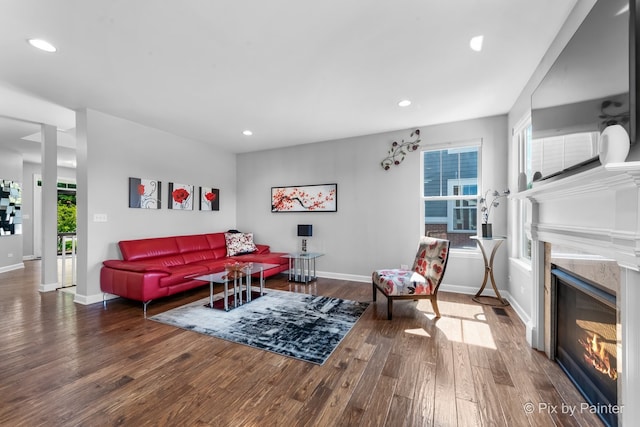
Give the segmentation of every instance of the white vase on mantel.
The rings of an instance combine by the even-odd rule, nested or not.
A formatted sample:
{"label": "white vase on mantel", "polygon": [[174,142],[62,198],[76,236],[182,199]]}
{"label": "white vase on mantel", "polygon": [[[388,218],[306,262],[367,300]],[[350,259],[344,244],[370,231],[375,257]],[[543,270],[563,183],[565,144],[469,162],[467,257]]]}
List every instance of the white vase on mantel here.
{"label": "white vase on mantel", "polygon": [[599,158],[602,165],[605,165],[611,163],[620,163],[625,161],[629,152],[630,144],[630,139],[628,134],[624,127],[618,124],[612,125],[604,129],[600,136],[600,147]]}

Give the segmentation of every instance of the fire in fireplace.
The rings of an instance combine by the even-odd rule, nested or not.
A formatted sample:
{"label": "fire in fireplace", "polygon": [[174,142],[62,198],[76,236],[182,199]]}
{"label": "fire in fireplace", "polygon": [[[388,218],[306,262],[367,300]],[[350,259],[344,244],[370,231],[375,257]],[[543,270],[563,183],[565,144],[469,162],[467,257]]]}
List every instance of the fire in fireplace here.
{"label": "fire in fireplace", "polygon": [[[555,313],[552,324],[552,340],[555,334],[553,356],[583,395],[589,404],[599,406],[617,405],[617,326],[615,297],[587,280],[556,267],[552,271],[552,292],[555,296]],[[617,415],[609,413],[598,413],[606,425],[617,425]]]}
{"label": "fire in fireplace", "polygon": [[585,362],[593,367],[597,371],[609,377],[611,380],[616,381],[618,376],[616,368],[612,368],[610,360],[610,354],[601,338],[597,333],[590,334],[592,333],[586,332],[587,340],[579,339],[579,342],[585,350],[584,356]]}

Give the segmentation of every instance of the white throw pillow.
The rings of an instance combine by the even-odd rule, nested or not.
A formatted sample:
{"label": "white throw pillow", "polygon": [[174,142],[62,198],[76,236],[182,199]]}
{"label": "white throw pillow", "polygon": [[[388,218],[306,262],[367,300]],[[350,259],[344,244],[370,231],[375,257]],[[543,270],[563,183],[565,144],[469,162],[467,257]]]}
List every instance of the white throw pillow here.
{"label": "white throw pillow", "polygon": [[254,243],[253,238],[253,233],[225,233],[225,237],[227,252],[227,256],[231,256],[255,252],[257,248]]}

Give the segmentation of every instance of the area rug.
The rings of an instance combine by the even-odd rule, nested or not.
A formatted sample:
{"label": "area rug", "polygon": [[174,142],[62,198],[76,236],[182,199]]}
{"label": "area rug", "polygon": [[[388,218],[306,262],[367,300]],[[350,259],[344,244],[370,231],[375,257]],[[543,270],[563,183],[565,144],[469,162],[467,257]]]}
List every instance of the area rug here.
{"label": "area rug", "polygon": [[[149,317],[152,320],[234,342],[321,365],[325,362],[354,325],[370,303],[305,294],[273,290],[266,290],[264,295],[227,312],[208,308],[209,298],[201,300]],[[221,295],[216,295],[214,299],[220,299]]]}

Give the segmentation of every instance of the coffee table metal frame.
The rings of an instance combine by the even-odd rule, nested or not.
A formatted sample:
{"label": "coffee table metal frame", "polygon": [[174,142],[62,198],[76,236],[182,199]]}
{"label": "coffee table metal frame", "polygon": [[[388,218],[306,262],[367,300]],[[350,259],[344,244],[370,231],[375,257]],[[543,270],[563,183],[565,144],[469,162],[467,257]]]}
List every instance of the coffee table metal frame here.
{"label": "coffee table metal frame", "polygon": [[278,264],[254,263],[249,263],[246,267],[240,270],[224,271],[195,277],[196,280],[208,281],[210,285],[209,306],[213,309],[214,283],[220,283],[224,285],[224,311],[230,311],[228,300],[229,296],[229,284],[232,283],[233,287],[234,302],[233,308],[243,304],[242,299],[242,292],[243,280],[245,285],[247,303],[251,301],[251,277],[255,274],[259,273],[260,296],[264,295],[264,271],[269,269],[278,267]]}

